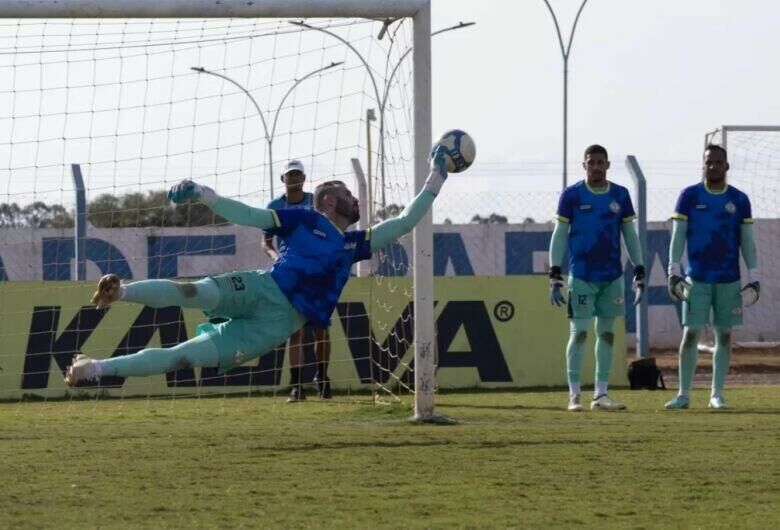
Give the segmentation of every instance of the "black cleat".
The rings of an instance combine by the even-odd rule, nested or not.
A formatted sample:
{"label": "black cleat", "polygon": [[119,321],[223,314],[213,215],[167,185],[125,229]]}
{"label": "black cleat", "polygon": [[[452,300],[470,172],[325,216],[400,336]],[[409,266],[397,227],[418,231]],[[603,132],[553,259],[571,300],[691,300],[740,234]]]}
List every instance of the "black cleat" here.
{"label": "black cleat", "polygon": [[319,371],[315,376],[313,381],[316,385],[318,393],[321,399],[332,399],[331,380],[327,377],[321,379]]}
{"label": "black cleat", "polygon": [[302,387],[297,386],[293,387],[287,400],[287,403],[294,403],[304,401],[306,400],[306,397]]}

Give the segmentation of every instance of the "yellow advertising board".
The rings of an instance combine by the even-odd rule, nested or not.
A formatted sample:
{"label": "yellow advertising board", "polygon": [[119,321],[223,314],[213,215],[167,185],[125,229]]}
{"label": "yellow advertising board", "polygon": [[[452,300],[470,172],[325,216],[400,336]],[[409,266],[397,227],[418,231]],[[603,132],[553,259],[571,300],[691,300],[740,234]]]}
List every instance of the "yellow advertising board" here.
{"label": "yellow advertising board", "polygon": [[[65,396],[67,390],[61,378],[74,352],[100,358],[134,353],[148,346],[170,346],[194,336],[197,326],[207,320],[200,311],[175,308],[154,309],[120,301],[104,312],[87,305],[95,282],[6,282],[0,285],[0,399],[17,399],[25,394],[47,397]],[[438,357],[437,382],[440,388],[508,388],[558,386],[566,384],[565,353],[568,331],[565,309],[549,305],[547,279],[539,276],[436,277],[435,282],[435,311]],[[389,386],[412,379],[408,370],[413,357],[413,309],[410,278],[351,279],[334,314],[331,330],[332,358],[329,373],[337,389],[366,389],[373,380]],[[260,357],[226,374],[218,374],[216,369],[182,370],[154,377],[103,380],[100,391],[113,396],[212,394],[283,389],[288,381],[287,357],[280,350]],[[611,383],[626,385],[625,340],[622,321],[618,323]],[[593,382],[593,336],[589,338],[583,383]],[[312,367],[304,371],[304,379],[313,375]]]}

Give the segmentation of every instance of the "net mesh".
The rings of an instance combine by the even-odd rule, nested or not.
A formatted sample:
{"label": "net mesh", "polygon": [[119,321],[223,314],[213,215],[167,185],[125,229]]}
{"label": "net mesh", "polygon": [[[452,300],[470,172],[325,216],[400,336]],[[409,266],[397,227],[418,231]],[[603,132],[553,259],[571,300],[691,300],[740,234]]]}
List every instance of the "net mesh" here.
{"label": "net mesh", "polygon": [[[200,205],[171,206],[164,197],[168,187],[186,177],[214,188],[219,194],[261,207],[284,191],[278,172],[289,159],[300,159],[306,167],[308,192],[325,180],[342,180],[355,192],[359,187],[351,161],[355,158],[371,180],[365,225],[405,206],[413,195],[413,136],[411,20],[392,22],[381,40],[377,38],[383,23],[364,19],[270,20],[266,19],[134,20],[0,20],[0,202],[1,278],[8,281],[3,292],[4,347],[0,354],[1,399],[24,392],[62,396],[61,371],[77,351],[100,359],[158,345],[170,346],[193,335],[204,315],[172,309],[152,310],[120,304],[106,315],[86,306],[93,283],[76,285],[73,233],[75,198],[71,166],[77,163],[83,175],[88,205],[87,281],[111,271],[128,280],[195,277],[271,265],[261,250],[262,231],[229,226]],[[410,234],[371,262],[372,279],[352,285],[333,319],[331,376],[334,386],[345,389],[370,388],[394,397],[410,390],[412,264]],[[282,389],[288,380],[284,354],[276,351],[226,376],[185,370],[159,377],[129,379],[110,392],[121,394],[192,393]],[[304,381],[313,377],[312,338],[308,336]],[[374,109],[376,120],[367,120],[367,109]]]}

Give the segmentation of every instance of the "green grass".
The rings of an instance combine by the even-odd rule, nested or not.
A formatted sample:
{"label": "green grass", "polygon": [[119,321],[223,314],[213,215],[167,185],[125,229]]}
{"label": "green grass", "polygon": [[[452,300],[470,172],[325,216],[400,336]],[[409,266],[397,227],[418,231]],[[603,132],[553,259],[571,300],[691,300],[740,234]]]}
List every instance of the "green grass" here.
{"label": "green grass", "polygon": [[705,392],[694,393],[693,410],[668,413],[660,408],[671,392],[613,392],[631,408],[626,413],[566,413],[564,392],[458,393],[438,396],[439,411],[461,421],[455,426],[411,425],[403,421],[411,413],[406,406],[373,406],[364,397],[336,398],[333,402],[286,405],[283,398],[74,401],[0,404],[0,528],[49,527],[143,527],[147,528],[240,527],[502,527],[765,528],[780,521],[780,412],[777,387],[727,389],[732,411],[708,412]]}

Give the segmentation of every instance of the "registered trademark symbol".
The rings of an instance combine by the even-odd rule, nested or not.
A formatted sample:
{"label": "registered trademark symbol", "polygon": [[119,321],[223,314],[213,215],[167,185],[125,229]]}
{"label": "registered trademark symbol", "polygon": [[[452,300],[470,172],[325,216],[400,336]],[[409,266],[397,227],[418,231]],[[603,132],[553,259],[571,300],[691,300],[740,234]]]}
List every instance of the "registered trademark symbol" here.
{"label": "registered trademark symbol", "polygon": [[513,304],[510,301],[502,300],[496,304],[493,311],[495,318],[502,322],[506,322],[513,318],[515,311]]}

